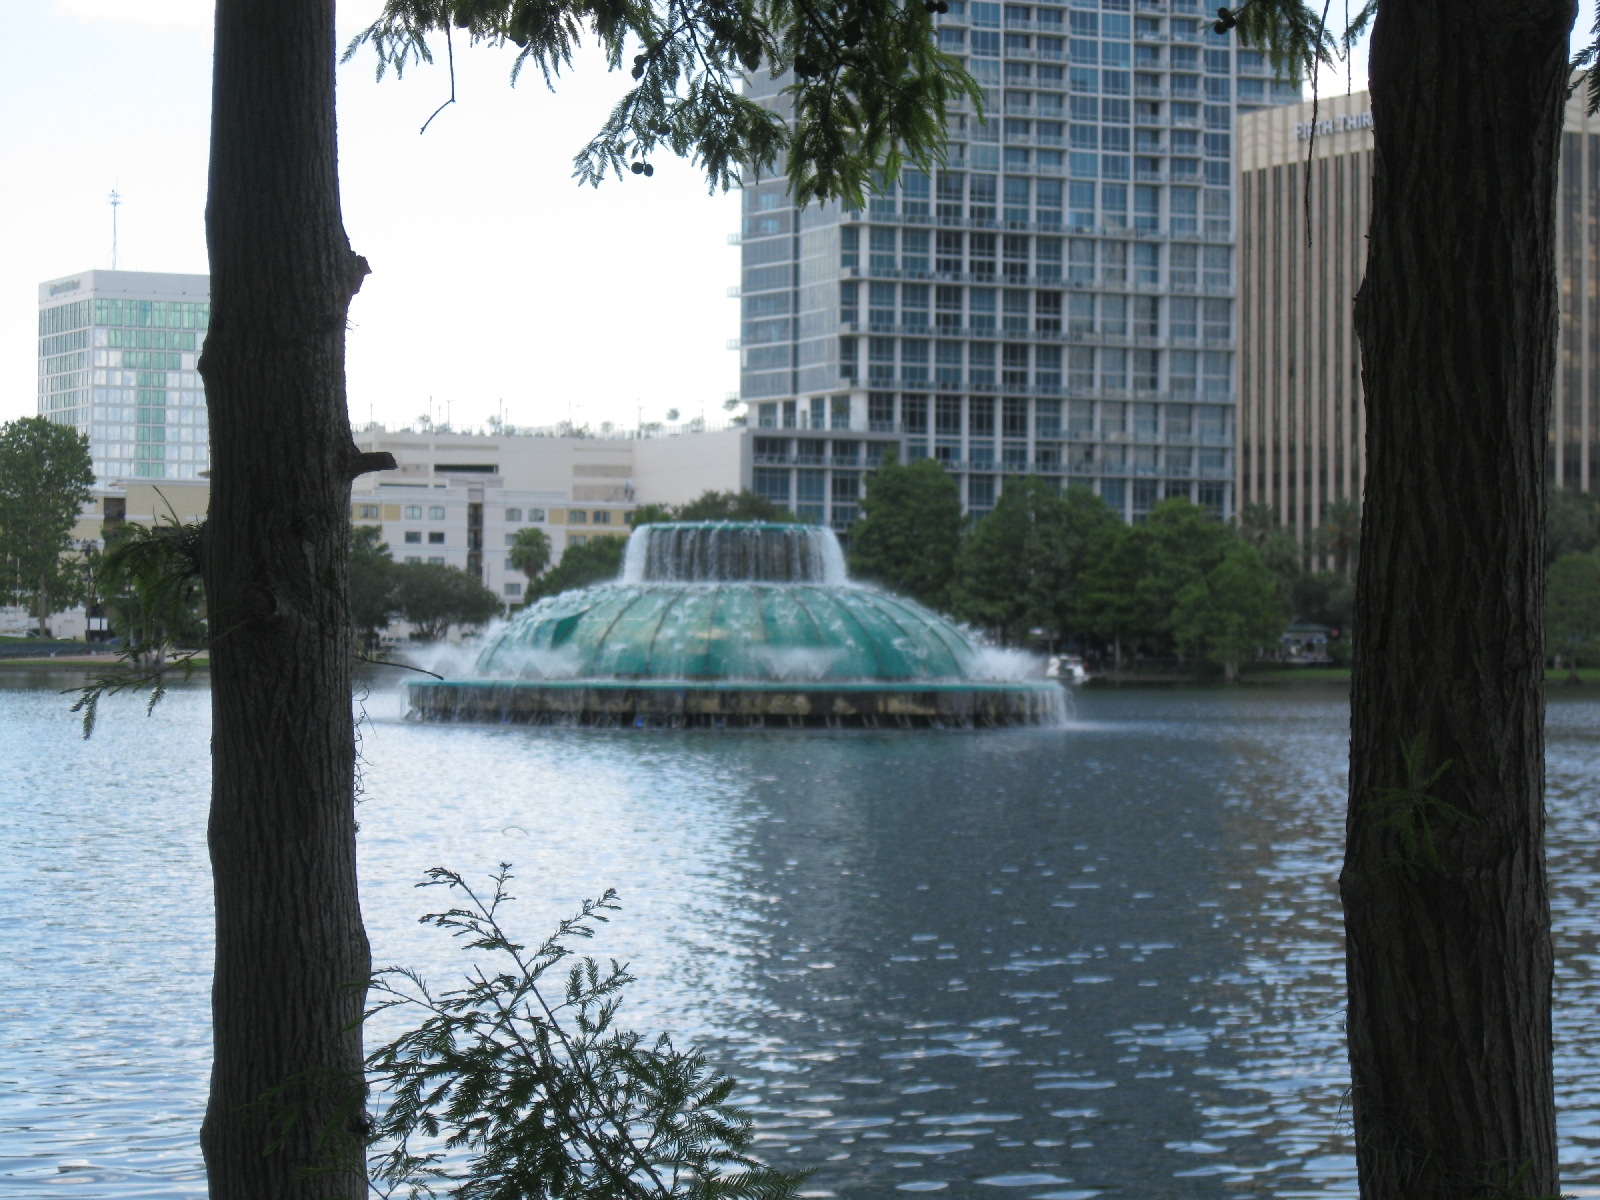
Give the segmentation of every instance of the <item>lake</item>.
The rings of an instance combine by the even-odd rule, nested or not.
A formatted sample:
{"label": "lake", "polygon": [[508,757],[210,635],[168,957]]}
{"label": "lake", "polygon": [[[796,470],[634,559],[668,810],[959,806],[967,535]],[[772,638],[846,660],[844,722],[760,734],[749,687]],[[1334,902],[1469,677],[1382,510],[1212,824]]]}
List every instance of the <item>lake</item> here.
{"label": "lake", "polygon": [[[436,864],[482,879],[501,860],[515,864],[513,928],[536,939],[583,898],[615,886],[625,907],[592,949],[630,961],[636,975],[623,1022],[705,1046],[758,1116],[758,1153],[772,1162],[815,1169],[807,1195],[868,1198],[918,1192],[1057,1200],[1109,1197],[1354,1197],[1343,1031],[1342,931],[1335,887],[1343,822],[1348,713],[1342,688],[1078,691],[1066,728],[992,731],[625,731],[407,724],[396,687],[364,698],[360,863],[364,909],[377,964],[404,963],[447,983],[471,962],[446,936],[417,923],[443,896],[413,886]],[[202,685],[177,690],[146,719],[141,702],[108,703],[88,744],[57,691],[71,676],[11,670],[0,676],[0,830],[9,870],[0,919],[0,1196],[204,1197],[197,1141],[209,1059],[208,697]],[[1600,1197],[1600,918],[1600,699],[1553,697],[1548,714],[1550,854],[1557,932],[1557,1043],[1564,1191]]]}

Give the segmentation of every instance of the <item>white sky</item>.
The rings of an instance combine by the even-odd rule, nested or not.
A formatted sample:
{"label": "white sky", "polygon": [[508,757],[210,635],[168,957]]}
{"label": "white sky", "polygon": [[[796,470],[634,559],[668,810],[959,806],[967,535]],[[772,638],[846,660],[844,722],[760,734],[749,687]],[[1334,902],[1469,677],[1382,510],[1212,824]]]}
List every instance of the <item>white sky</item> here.
{"label": "white sky", "polygon": [[[589,421],[663,420],[667,409],[722,418],[722,401],[738,384],[738,355],[724,347],[738,332],[738,302],[725,294],[738,280],[738,252],[726,239],[738,226],[737,196],[711,196],[693,168],[670,158],[656,161],[656,175],[582,190],[571,177],[571,158],[597,128],[628,78],[592,60],[564,78],[552,95],[532,73],[510,88],[509,55],[457,43],[457,101],[419,138],[420,124],[450,93],[440,45],[439,65],[375,84],[370,49],[338,71],[343,218],[354,248],[374,269],[353,305],[347,372],[352,419],[400,424],[430,410],[463,428],[499,411],[518,424]],[[111,263],[110,189],[120,190],[119,266],[129,270],[207,272],[203,220],[209,132],[211,5],[207,0],[5,0],[8,33],[0,43],[0,303],[0,421],[36,412],[36,288],[39,281]],[[340,45],[375,14],[379,0],[355,0],[340,6]]]}
{"label": "white sky", "polygon": [[[343,215],[353,246],[374,268],[352,308],[347,377],[352,418],[399,425],[429,411],[464,428],[502,410],[514,424],[581,422],[663,420],[668,409],[715,417],[738,382],[738,355],[724,346],[738,332],[738,303],[725,293],[738,279],[738,251],[725,238],[739,227],[737,196],[709,196],[700,175],[685,163],[660,158],[655,175],[583,190],[571,179],[571,161],[628,82],[591,58],[549,91],[530,73],[514,90],[508,84],[509,54],[457,46],[457,103],[439,114],[424,137],[416,131],[450,89],[443,63],[376,84],[370,49],[338,70]],[[0,309],[0,421],[35,412],[37,283],[111,262],[109,190],[120,190],[119,264],[123,269],[204,273],[207,269],[203,227],[210,90],[211,0],[6,0],[8,35],[0,41]],[[1365,88],[1366,46],[1359,46],[1350,71],[1323,72],[1323,95]],[[340,8],[340,45],[374,16],[381,0],[351,0]]]}

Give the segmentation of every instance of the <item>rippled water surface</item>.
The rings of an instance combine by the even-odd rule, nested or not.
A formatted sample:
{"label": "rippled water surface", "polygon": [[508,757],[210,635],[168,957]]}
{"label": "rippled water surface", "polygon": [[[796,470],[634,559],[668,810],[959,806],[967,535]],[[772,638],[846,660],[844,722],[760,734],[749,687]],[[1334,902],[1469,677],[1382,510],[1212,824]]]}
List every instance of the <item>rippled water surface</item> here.
{"label": "rippled water surface", "polygon": [[[446,980],[469,960],[415,920],[436,896],[412,887],[432,864],[479,874],[508,859],[518,874],[513,922],[531,938],[584,897],[615,885],[626,908],[595,949],[630,959],[640,979],[624,1012],[638,1029],[666,1028],[709,1047],[758,1113],[761,1155],[815,1171],[808,1194],[884,1198],[901,1191],[1018,1198],[1354,1196],[1343,1061],[1341,935],[1334,885],[1342,821],[1347,712],[1342,690],[1080,692],[1069,728],[975,733],[631,732],[408,725],[393,691],[370,699],[361,841],[363,900],[376,960],[409,964]],[[82,743],[52,678],[13,674],[0,684],[0,832],[10,869],[0,911],[0,1196],[203,1197],[196,1141],[208,1066],[209,896],[204,844],[209,709],[203,688],[176,693],[147,721],[135,705],[112,706],[93,742]],[[1550,851],[1558,929],[1558,1068],[1566,1191],[1600,1197],[1600,1028],[1595,899],[1600,897],[1600,701],[1556,699],[1549,710]]]}

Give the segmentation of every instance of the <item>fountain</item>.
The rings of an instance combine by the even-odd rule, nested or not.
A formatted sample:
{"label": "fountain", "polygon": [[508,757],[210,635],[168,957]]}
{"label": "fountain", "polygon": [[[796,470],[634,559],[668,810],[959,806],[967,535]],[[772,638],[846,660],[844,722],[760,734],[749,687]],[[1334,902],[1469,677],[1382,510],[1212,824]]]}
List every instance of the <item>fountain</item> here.
{"label": "fountain", "polygon": [[1061,685],[1038,677],[1031,660],[987,650],[946,619],[912,601],[848,580],[839,543],[829,530],[809,526],[748,523],[681,523],[643,526],[631,534],[620,580],[545,597],[488,638],[470,677],[410,684],[411,715],[418,718],[653,726],[828,726],[1011,725],[1058,721],[1063,705]]}

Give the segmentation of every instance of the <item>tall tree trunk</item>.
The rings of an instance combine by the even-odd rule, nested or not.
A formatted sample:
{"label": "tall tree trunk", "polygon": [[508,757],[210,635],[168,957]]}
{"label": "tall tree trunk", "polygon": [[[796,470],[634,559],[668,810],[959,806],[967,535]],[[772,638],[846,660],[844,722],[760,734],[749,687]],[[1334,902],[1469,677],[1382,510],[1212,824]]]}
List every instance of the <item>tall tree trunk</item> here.
{"label": "tall tree trunk", "polygon": [[[1555,1194],[1557,1183],[1550,1015],[1552,952],[1544,858],[1543,777],[1545,439],[1556,351],[1555,196],[1573,0],[1383,0],[1371,45],[1371,86],[1377,147],[1367,275],[1355,304],[1368,418],[1364,530],[1357,574],[1348,847],[1340,882],[1345,912],[1352,1095],[1361,1195],[1368,1200]],[[1438,841],[1437,869],[1424,849],[1411,855],[1384,817],[1409,807],[1384,793],[1409,783],[1401,742],[1427,738],[1421,782],[1448,761],[1431,792],[1440,802],[1412,810]]]}
{"label": "tall tree trunk", "polygon": [[[215,884],[214,1066],[201,1140],[213,1200],[365,1196],[364,1171],[306,1176],[326,1153],[315,1144],[324,1131],[359,1129],[363,1066],[358,1018],[371,963],[357,893],[347,576],[350,478],[361,467],[350,436],[344,386],[344,335],[348,305],[367,269],[342,230],[336,163],[334,0],[219,0],[216,11],[211,159],[206,217],[211,269],[211,322],[200,366],[208,390],[213,468],[203,567],[211,629],[213,795],[208,835]],[[279,1147],[266,1156],[273,1118],[292,1120]]]}
{"label": "tall tree trunk", "polygon": [[46,573],[41,569],[36,602],[37,609],[39,636],[41,640],[46,639],[48,635],[46,619],[47,615],[47,588]]}

